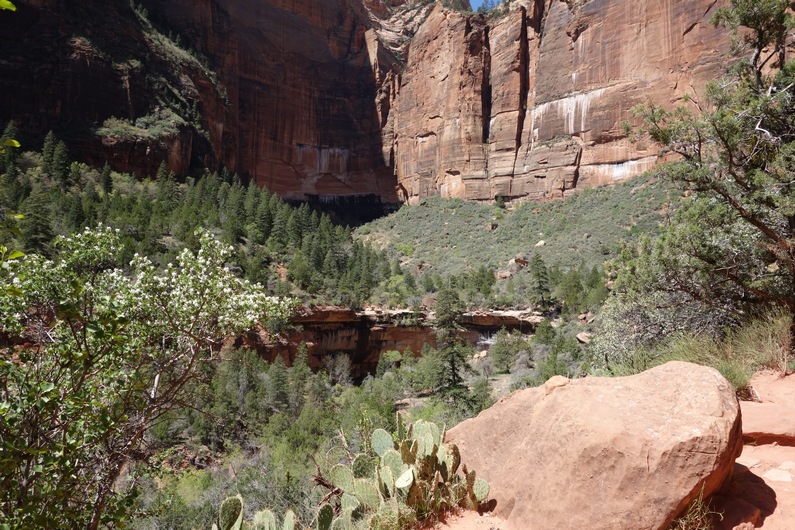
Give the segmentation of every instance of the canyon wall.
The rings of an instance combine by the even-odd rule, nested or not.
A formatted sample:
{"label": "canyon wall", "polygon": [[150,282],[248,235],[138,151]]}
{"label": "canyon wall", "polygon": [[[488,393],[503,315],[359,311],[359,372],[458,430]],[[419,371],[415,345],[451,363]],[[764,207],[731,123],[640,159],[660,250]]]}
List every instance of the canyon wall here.
{"label": "canyon wall", "polygon": [[686,93],[701,98],[705,82],[720,76],[727,60],[728,38],[708,22],[719,0],[512,0],[503,15],[492,17],[449,10],[433,0],[143,0],[139,6],[124,0],[77,4],[51,0],[18,0],[18,12],[0,12],[0,122],[15,118],[29,147],[35,148],[49,128],[66,140],[74,157],[101,165],[108,159],[114,169],[152,176],[163,160],[179,175],[225,166],[288,199],[325,201],[346,197],[349,204],[415,202],[432,195],[487,201],[499,196],[511,200],[556,198],[579,187],[593,186],[637,175],[656,163],[656,149],[627,141],[621,127],[631,107],[650,98],[665,105],[677,104]]}
{"label": "canyon wall", "polygon": [[[391,350],[410,352],[419,357],[425,345],[436,346],[435,317],[434,313],[414,312],[407,310],[385,310],[367,309],[357,312],[347,308],[332,306],[302,306],[289,321],[294,328],[283,337],[271,337],[265,329],[255,329],[236,339],[235,346],[254,349],[265,359],[272,362],[279,356],[290,366],[295,358],[299,345],[303,343],[307,349],[309,365],[313,368],[324,368],[329,359],[343,354],[350,358],[353,374],[358,380],[374,372],[382,353]],[[459,338],[476,347],[484,336],[492,336],[501,329],[515,330],[531,334],[545,317],[529,311],[499,311],[481,312],[463,313],[460,323],[464,329],[460,330]]]}
{"label": "canyon wall", "polygon": [[651,99],[668,107],[681,102],[685,93],[700,98],[706,82],[720,76],[725,67],[728,42],[724,30],[716,29],[708,22],[718,3],[714,0],[597,0],[583,1],[535,0],[512,2],[510,12],[494,20],[444,10],[438,5],[413,39],[399,90],[395,112],[395,167],[401,199],[413,204],[433,194],[472,200],[513,199],[541,199],[559,197],[576,188],[607,183],[640,174],[656,164],[656,149],[627,141],[621,123],[630,119],[629,108]]}
{"label": "canyon wall", "polygon": [[371,26],[369,16],[361,3],[332,0],[295,1],[289,0],[219,2],[215,0],[148,0],[146,5],[214,62],[226,90],[231,116],[208,114],[208,130],[225,163],[254,179],[257,183],[286,198],[304,199],[308,196],[376,195],[386,202],[396,202],[388,149],[383,151],[381,133],[389,108],[389,83],[397,69],[397,62],[391,51],[383,46]]}

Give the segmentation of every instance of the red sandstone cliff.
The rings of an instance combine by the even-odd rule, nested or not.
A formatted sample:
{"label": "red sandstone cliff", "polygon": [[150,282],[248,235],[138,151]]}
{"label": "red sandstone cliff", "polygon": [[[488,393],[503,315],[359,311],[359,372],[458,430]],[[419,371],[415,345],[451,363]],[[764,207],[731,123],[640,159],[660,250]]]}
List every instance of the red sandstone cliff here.
{"label": "red sandstone cliff", "polygon": [[[654,153],[624,139],[621,128],[631,106],[650,97],[670,105],[687,93],[698,95],[706,81],[721,75],[727,43],[724,34],[708,23],[717,0],[512,0],[509,13],[494,19],[447,10],[432,0],[142,0],[149,13],[144,18],[125,0],[71,4],[56,0],[20,0],[18,13],[0,12],[0,122],[14,117],[33,145],[48,129],[55,128],[78,157],[101,164],[108,158],[116,169],[152,175],[163,159],[178,174],[223,165],[288,198],[372,195],[385,202],[415,202],[432,194],[478,200],[560,197],[576,187],[597,185],[638,174],[655,163]],[[111,117],[130,120],[127,129],[99,128]]]}
{"label": "red sandstone cliff", "polygon": [[413,40],[397,98],[395,138],[396,171],[402,199],[411,203],[433,194],[488,201],[495,197],[540,199],[561,196],[573,188],[601,184],[638,175],[656,163],[655,153],[625,140],[621,125],[632,106],[651,98],[663,104],[675,104],[684,94],[699,95],[707,81],[722,74],[727,43],[724,33],[709,24],[716,0],[594,0],[586,1],[530,0],[513,2],[509,14],[488,23],[483,17],[446,11],[437,6]]}

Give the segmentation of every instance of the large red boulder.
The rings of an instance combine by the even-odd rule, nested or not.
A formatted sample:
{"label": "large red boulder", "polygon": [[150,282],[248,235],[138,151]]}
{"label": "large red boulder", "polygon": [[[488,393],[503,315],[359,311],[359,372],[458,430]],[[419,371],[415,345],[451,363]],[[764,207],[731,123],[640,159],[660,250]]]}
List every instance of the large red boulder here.
{"label": "large red boulder", "polygon": [[672,362],[631,377],[570,380],[557,376],[541,387],[515,392],[475,418],[467,420],[448,432],[447,441],[458,444],[463,462],[490,482],[497,514],[506,519],[505,530],[563,529],[618,530],[665,529],[702,490],[705,497],[719,489],[731,476],[735,460],[742,450],[740,409],[732,387],[716,370],[683,362]]}

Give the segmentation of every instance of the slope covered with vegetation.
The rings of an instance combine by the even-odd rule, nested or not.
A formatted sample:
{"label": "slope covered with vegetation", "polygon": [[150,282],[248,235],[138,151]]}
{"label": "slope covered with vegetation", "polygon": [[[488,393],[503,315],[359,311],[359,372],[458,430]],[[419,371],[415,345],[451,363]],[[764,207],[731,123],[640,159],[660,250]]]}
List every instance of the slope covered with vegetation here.
{"label": "slope covered with vegetation", "polygon": [[[582,266],[586,268],[599,267],[617,254],[620,241],[631,239],[639,233],[654,233],[679,196],[666,181],[643,177],[610,186],[586,189],[563,200],[543,203],[521,203],[506,209],[495,206],[455,199],[429,198],[416,207],[405,207],[395,213],[372,222],[355,230],[357,235],[379,247],[394,249],[406,258],[403,262],[442,276],[457,275],[484,265],[493,270],[508,268],[508,261],[519,255],[539,254],[548,265],[568,269]],[[536,246],[542,240],[544,246]]]}

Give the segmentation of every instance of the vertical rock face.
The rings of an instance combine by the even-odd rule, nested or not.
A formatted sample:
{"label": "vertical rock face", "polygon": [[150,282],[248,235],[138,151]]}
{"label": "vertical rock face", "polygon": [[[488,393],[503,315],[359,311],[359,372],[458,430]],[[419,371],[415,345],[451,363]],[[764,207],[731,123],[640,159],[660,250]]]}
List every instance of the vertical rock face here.
{"label": "vertical rock face", "polygon": [[[699,97],[706,81],[721,75],[727,43],[725,35],[707,22],[720,0],[510,0],[510,8],[495,18],[449,10],[433,0],[141,0],[148,13],[124,0],[110,0],[95,4],[20,0],[17,13],[0,12],[0,122],[13,118],[34,143],[51,127],[67,139],[74,156],[100,164],[109,158],[114,168],[151,176],[163,159],[177,174],[225,166],[288,198],[373,197],[382,202],[416,202],[431,194],[475,200],[554,198],[581,186],[592,186],[639,174],[657,162],[654,151],[626,141],[621,126],[632,106],[649,98],[670,106],[687,93]],[[105,126],[110,118],[127,120],[127,127]]]}
{"label": "vertical rock face", "polygon": [[284,197],[302,199],[312,195],[375,195],[387,202],[396,201],[388,148],[383,150],[381,131],[385,126],[390,107],[390,84],[397,62],[379,41],[362,4],[334,0],[296,1],[279,0],[219,2],[215,0],[191,0],[189,9],[182,0],[152,0],[150,10],[156,11],[179,31],[188,34],[199,49],[215,60],[228,95],[231,112],[207,116],[212,142],[222,161]]}
{"label": "vertical rock face", "polygon": [[488,115],[489,92],[488,85],[490,60],[487,28],[484,19],[446,10],[439,3],[412,41],[409,56],[409,65],[403,76],[395,112],[395,141],[396,167],[401,199],[421,198],[438,193],[453,197],[488,198],[488,189],[483,194],[476,189],[478,184],[484,181],[487,160],[484,146],[487,139],[487,125],[483,117]]}
{"label": "vertical rock face", "polygon": [[675,104],[685,94],[700,96],[707,81],[720,76],[724,67],[723,55],[728,47],[724,33],[708,24],[717,1],[599,0],[581,1],[535,0],[513,2],[509,13],[487,24],[481,16],[453,13],[436,8],[414,38],[397,100],[395,141],[396,171],[401,197],[411,203],[433,194],[476,200],[490,200],[495,197],[541,199],[560,196],[577,187],[598,185],[640,174],[656,162],[654,152],[628,142],[621,129],[631,107],[650,98],[665,105]]}

